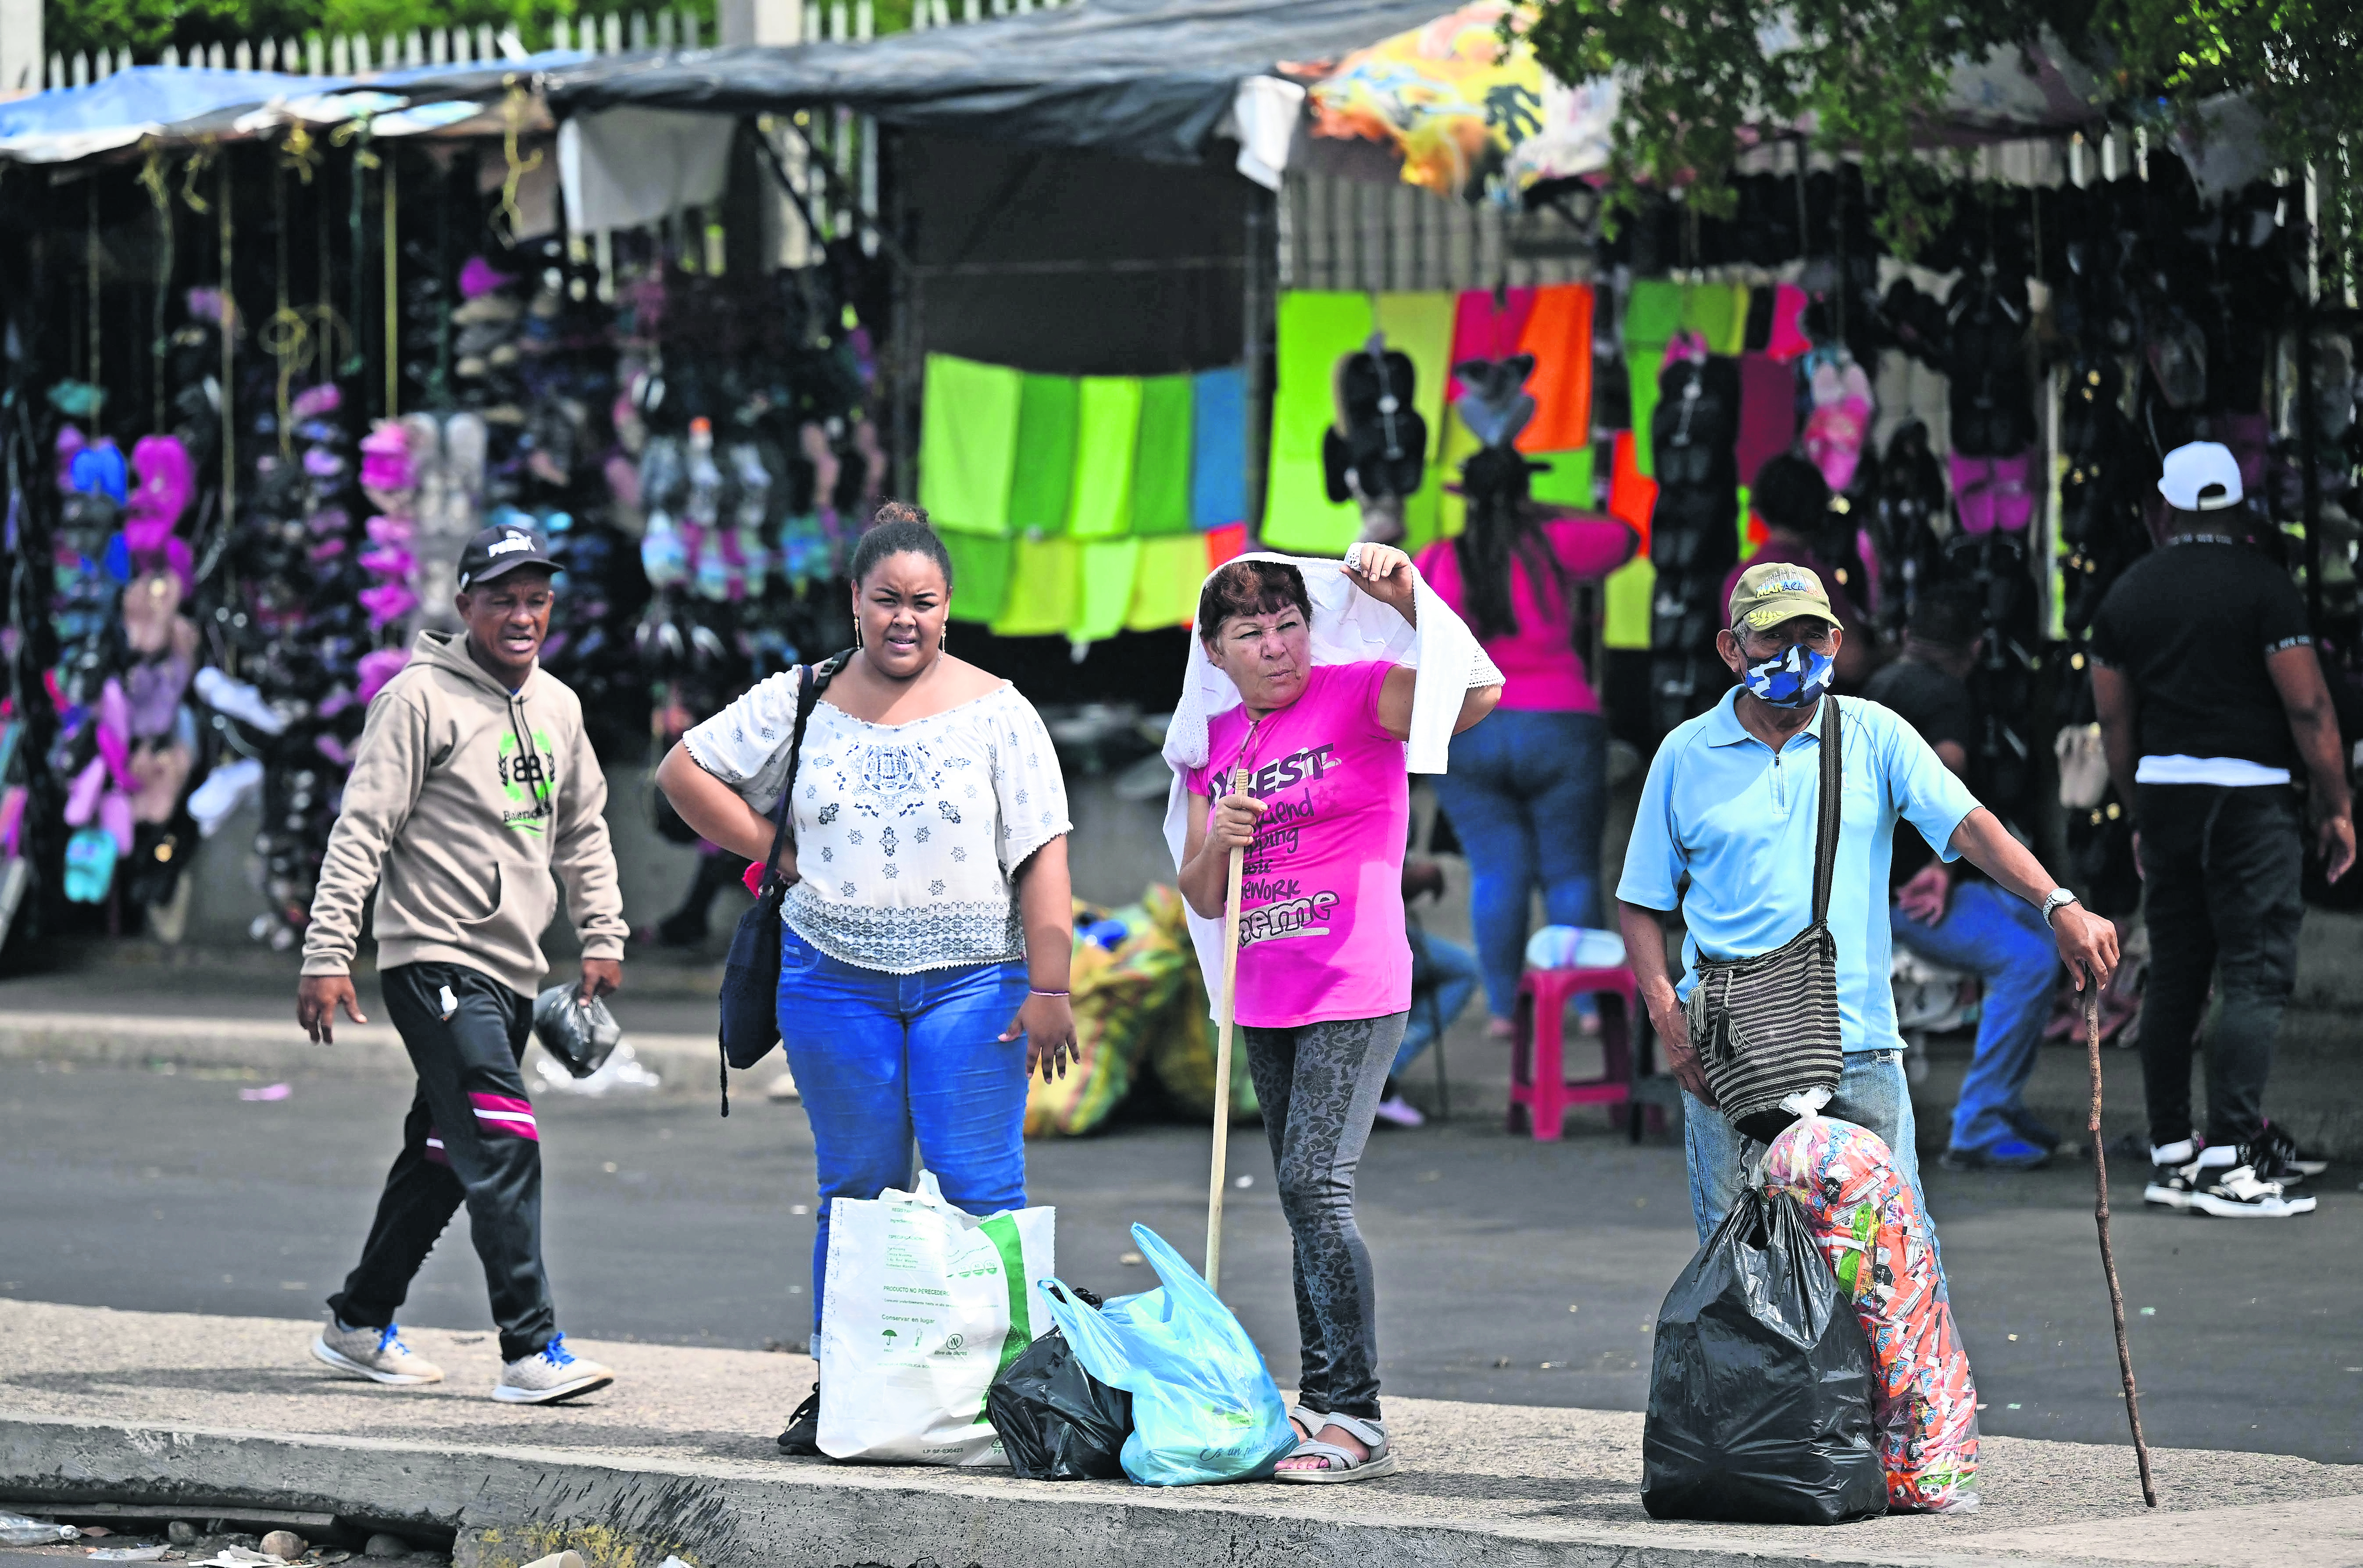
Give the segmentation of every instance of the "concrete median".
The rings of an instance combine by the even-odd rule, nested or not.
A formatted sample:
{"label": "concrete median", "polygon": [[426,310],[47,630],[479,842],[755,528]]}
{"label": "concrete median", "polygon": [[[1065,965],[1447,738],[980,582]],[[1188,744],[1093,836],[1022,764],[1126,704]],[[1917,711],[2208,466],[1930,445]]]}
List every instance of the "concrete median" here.
{"label": "concrete median", "polygon": [[2279,1456],[2168,1450],[2159,1456],[2164,1507],[2143,1509],[2127,1449],[1990,1438],[1975,1512],[1893,1518],[1825,1531],[1650,1522],[1637,1500],[1641,1417],[1629,1413],[1390,1400],[1389,1417],[1407,1462],[1402,1474],[1354,1486],[1245,1485],[1164,1492],[1117,1484],[1017,1482],[1001,1472],[847,1466],[777,1458],[770,1435],[812,1375],[802,1356],[585,1342],[621,1374],[616,1386],[576,1407],[516,1408],[483,1397],[495,1370],[489,1336],[427,1330],[405,1334],[451,1374],[434,1388],[405,1392],[333,1379],[303,1356],[311,1326],[300,1321],[148,1314],[0,1300],[0,1505],[116,1503],[293,1510],[455,1542],[457,1568],[513,1568],[561,1545],[582,1551],[595,1568],[643,1568],[673,1552],[703,1568],[1104,1568],[1108,1562],[1330,1564],[1911,1564],[2146,1562],[2332,1568],[2363,1553],[2363,1471]]}

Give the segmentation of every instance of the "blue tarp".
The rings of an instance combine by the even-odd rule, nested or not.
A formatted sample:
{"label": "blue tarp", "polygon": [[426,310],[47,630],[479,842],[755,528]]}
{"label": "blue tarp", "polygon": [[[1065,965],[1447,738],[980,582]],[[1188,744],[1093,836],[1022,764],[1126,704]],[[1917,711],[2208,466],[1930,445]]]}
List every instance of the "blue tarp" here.
{"label": "blue tarp", "polygon": [[134,66],[85,87],[53,90],[0,104],[0,144],[28,137],[97,132],[170,125],[268,103],[273,99],[332,90],[350,84],[349,78],[307,77],[267,72]]}
{"label": "blue tarp", "polygon": [[[518,60],[408,67],[357,78],[196,68],[132,67],[85,87],[52,90],[0,105],[0,156],[38,162],[64,161],[128,146],[150,135],[167,135],[189,127],[223,128],[221,122],[276,103],[313,100],[306,110],[326,107],[333,117],[341,106],[316,103],[323,95],[357,91],[350,112],[378,112],[424,99],[496,98],[511,77],[531,82],[544,72],[581,66],[595,57],[578,50],[548,50]],[[428,116],[427,122],[405,128],[429,128],[439,116]],[[308,112],[301,117],[317,121],[321,115]]]}

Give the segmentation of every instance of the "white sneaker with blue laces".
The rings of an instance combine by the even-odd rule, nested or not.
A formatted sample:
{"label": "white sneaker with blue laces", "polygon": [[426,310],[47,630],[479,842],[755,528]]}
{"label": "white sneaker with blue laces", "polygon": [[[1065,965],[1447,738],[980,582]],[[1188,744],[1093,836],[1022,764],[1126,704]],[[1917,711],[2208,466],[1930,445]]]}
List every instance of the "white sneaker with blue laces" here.
{"label": "white sneaker with blue laces", "polygon": [[347,1327],[333,1317],[311,1344],[312,1356],[333,1369],[391,1386],[414,1386],[441,1382],[445,1375],[439,1367],[413,1352],[399,1337],[398,1325]]}
{"label": "white sneaker with blue laces", "polygon": [[571,1354],[563,1345],[563,1335],[558,1335],[538,1352],[505,1364],[493,1395],[498,1402],[541,1404],[560,1402],[604,1388],[615,1381],[615,1373],[599,1363]]}

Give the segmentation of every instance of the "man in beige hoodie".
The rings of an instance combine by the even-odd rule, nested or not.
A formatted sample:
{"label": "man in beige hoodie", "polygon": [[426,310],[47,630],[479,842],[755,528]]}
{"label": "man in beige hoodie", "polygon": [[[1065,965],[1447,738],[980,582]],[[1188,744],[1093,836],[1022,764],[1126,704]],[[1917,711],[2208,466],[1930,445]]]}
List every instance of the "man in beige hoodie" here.
{"label": "man in beige hoodie", "polygon": [[531,1030],[533,997],[547,966],[538,941],[556,911],[552,877],[563,881],[583,952],[580,994],[587,1000],[619,988],[627,928],[605,817],[605,782],[583,733],[579,699],[537,663],[550,615],[554,566],[540,538],[520,527],[493,527],[476,534],[460,557],[458,605],[465,634],[419,633],[408,665],[372,700],[314,897],[298,997],[298,1018],[316,1042],[331,1043],[335,1010],[363,1022],[349,972],[371,889],[383,995],[419,1077],[417,1089],[361,1263],[329,1302],[332,1317],[311,1347],[316,1358],[346,1373],[400,1386],[440,1381],[443,1372],[403,1344],[394,1320],[414,1275],[462,1200],[485,1271],[505,1365],[493,1397],[505,1402],[545,1404],[589,1393],[614,1381],[610,1370],[565,1350],[540,1253],[538,1132],[518,1066]]}

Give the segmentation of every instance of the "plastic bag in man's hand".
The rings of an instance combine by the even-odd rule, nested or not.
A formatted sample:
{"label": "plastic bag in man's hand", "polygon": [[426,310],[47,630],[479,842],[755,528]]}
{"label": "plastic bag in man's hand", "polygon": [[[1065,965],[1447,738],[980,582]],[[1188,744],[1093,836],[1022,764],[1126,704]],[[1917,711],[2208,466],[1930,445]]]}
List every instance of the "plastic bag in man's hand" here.
{"label": "plastic bag in man's hand", "polygon": [[577,1079],[589,1077],[605,1064],[622,1038],[622,1031],[603,1000],[595,998],[586,1004],[579,1001],[580,983],[551,986],[538,995],[533,1010],[533,1031],[540,1044]]}
{"label": "plastic bag in man's hand", "polygon": [[[1039,1480],[1115,1479],[1124,1474],[1119,1452],[1132,1428],[1132,1396],[1092,1377],[1061,1331],[1054,1330],[1035,1341],[999,1375],[987,1396],[986,1413],[1016,1477]],[[1055,1303],[1070,1294],[1070,1287],[1049,1285],[1044,1290]]]}
{"label": "plastic bag in man's hand", "polygon": [[1095,1379],[1131,1394],[1133,1430],[1120,1452],[1124,1474],[1142,1485],[1169,1485],[1258,1479],[1267,1476],[1299,1441],[1273,1379],[1235,1317],[1181,1256],[1144,1225],[1130,1228],[1135,1242],[1161,1281],[1161,1288],[1112,1300],[1100,1311],[1090,1310],[1045,1281],[1051,1311],[1078,1358]]}
{"label": "plastic bag in man's hand", "polygon": [[1829,1524],[1883,1513],[1888,1504],[1886,1480],[1872,1425],[1872,1351],[1857,1315],[1816,1246],[1793,1196],[1750,1188],[1675,1283],[1659,1311],[1644,1442],[1643,1504],[1652,1518],[1769,1523]]}

